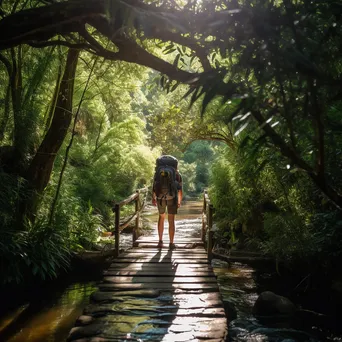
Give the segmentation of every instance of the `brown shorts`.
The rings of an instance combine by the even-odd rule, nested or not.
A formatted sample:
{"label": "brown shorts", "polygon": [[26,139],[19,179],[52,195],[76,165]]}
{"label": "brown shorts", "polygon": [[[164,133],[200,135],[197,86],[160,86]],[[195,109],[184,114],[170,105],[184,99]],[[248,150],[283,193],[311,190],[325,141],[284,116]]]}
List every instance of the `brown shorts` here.
{"label": "brown shorts", "polygon": [[157,203],[159,214],[164,214],[166,211],[166,207],[167,209],[168,214],[177,214],[178,206],[174,199],[166,200],[168,201],[164,200],[157,199]]}

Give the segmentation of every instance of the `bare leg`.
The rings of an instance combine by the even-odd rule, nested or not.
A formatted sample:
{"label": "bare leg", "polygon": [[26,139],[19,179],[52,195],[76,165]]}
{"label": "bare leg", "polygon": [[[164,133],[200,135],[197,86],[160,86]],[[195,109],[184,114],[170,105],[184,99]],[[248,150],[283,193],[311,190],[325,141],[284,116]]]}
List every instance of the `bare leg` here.
{"label": "bare leg", "polygon": [[172,243],[174,242],[175,228],[175,215],[173,214],[168,214],[169,230],[169,235],[170,243]]}
{"label": "bare leg", "polygon": [[159,214],[158,225],[158,230],[159,240],[161,241],[163,238],[164,227],[165,213],[163,214]]}

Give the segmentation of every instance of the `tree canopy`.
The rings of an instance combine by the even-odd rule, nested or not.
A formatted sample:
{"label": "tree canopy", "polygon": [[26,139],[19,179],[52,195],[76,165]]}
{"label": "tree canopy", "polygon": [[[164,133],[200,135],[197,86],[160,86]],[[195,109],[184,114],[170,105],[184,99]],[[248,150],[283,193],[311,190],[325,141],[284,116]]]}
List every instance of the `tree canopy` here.
{"label": "tree canopy", "polygon": [[[221,0],[206,2],[153,1],[149,3],[137,0],[121,1],[70,0],[58,2],[35,1],[36,6],[26,9],[19,6],[11,7],[5,0],[2,4],[3,17],[0,22],[0,49],[4,50],[24,43],[36,47],[59,45],[82,49],[110,60],[119,60],[138,64],[152,68],[168,77],[162,80],[162,85],[169,90],[175,89],[179,82],[189,84],[193,102],[204,94],[203,107],[216,95],[223,95],[226,100],[233,100],[232,109],[226,112],[226,121],[241,116],[247,120],[254,119],[270,142],[280,149],[281,153],[300,169],[305,171],[325,194],[338,206],[342,207],[342,198],[340,192],[328,178],[325,138],[331,123],[325,122],[333,107],[339,104],[341,96],[340,45],[341,4],[337,1],[231,1]],[[297,136],[303,132],[296,132],[297,120],[307,121],[310,127],[307,146],[299,146]],[[161,54],[175,56],[170,64]],[[271,119],[280,124],[276,129],[268,123]],[[302,124],[297,129],[308,130]],[[193,70],[193,60],[198,62]]]}
{"label": "tree canopy", "polygon": [[[212,1],[152,0],[1,0],[0,5],[0,161],[2,184],[2,225],[26,232],[30,225],[41,225],[40,218],[52,217],[44,233],[51,225],[70,227],[74,246],[81,242],[73,237],[82,231],[75,222],[91,227],[88,237],[81,234],[83,241],[93,235],[99,215],[110,223],[110,203],[114,196],[120,199],[137,186],[149,184],[156,155],[162,152],[175,153],[182,159],[185,150],[183,167],[191,179],[188,187],[191,192],[202,189],[210,178],[219,217],[224,216],[232,226],[246,223],[261,212],[259,207],[270,206],[277,211],[296,212],[282,227],[293,227],[293,222],[309,222],[319,210],[341,211],[342,205],[342,161],[341,157],[342,63],[342,4],[336,0],[216,0]],[[221,155],[211,171],[208,162],[201,159],[201,154],[213,156]],[[314,193],[314,203],[304,205],[310,191]],[[194,164],[192,153],[203,161],[202,166]],[[191,143],[198,140],[210,140],[213,144]],[[73,208],[77,218],[66,215]],[[227,190],[236,195],[226,199]],[[12,242],[17,243],[18,235],[14,234]],[[58,236],[56,244],[63,240],[63,236]]]}

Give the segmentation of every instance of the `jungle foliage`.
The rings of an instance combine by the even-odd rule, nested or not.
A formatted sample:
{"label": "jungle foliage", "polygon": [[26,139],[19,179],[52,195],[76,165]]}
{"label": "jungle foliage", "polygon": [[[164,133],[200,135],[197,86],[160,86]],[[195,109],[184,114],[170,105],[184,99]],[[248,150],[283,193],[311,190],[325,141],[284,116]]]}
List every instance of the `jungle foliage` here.
{"label": "jungle foliage", "polygon": [[134,0],[76,0],[46,1],[2,0],[0,4],[0,261],[5,283],[23,281],[30,273],[43,278],[56,277],[59,268],[67,268],[71,251],[91,247],[101,231],[112,229],[112,204],[151,182],[155,159],[161,153],[170,153],[180,159],[186,193],[196,195],[209,185],[222,235],[233,242],[238,239],[290,263],[300,260],[322,260],[329,265],[339,258],[342,250],[337,241],[341,241],[342,174],[341,131],[342,87],[341,34],[342,6],[339,1],[279,0],[150,1]]}

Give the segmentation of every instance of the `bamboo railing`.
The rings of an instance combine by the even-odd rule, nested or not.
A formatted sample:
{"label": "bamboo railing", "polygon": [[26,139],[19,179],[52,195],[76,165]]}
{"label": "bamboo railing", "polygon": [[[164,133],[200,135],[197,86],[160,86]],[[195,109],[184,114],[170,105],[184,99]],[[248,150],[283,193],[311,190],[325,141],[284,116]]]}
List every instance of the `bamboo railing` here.
{"label": "bamboo railing", "polygon": [[206,248],[208,256],[208,259],[211,260],[213,256],[212,254],[213,246],[213,236],[214,234],[212,230],[213,222],[213,218],[214,208],[210,201],[207,191],[204,191],[203,201],[202,218],[202,228],[201,235],[202,241],[206,244]]}
{"label": "bamboo railing", "polygon": [[[134,246],[135,242],[137,238],[137,233],[139,226],[140,217],[140,213],[143,209],[145,204],[146,196],[148,189],[147,187],[145,188],[139,189],[133,194],[120,202],[115,204],[113,210],[115,214],[115,224],[114,228],[115,246],[115,257],[119,256],[120,236],[120,232],[122,231],[135,220],[135,225],[132,232],[132,245]],[[124,222],[120,224],[120,209],[125,205],[132,203],[133,201],[135,204],[135,209],[134,214],[130,217]],[[143,196],[143,200],[141,200]]]}

